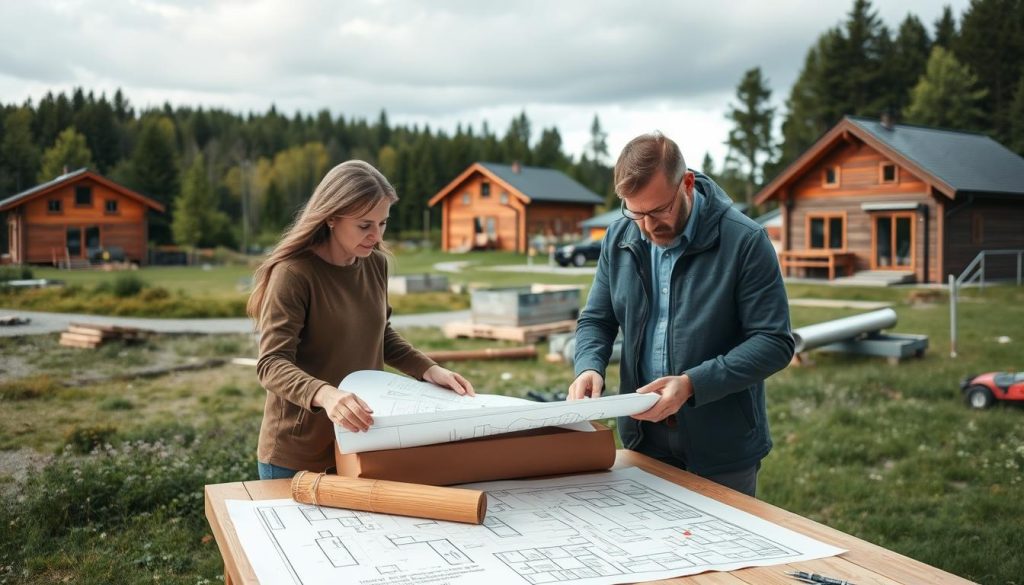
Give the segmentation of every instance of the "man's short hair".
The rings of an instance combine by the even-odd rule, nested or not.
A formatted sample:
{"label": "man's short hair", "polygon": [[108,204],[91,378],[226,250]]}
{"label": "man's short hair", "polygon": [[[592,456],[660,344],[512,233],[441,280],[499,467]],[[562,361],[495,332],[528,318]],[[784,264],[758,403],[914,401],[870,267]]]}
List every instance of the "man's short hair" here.
{"label": "man's short hair", "polygon": [[680,182],[686,170],[686,165],[682,154],[677,144],[658,131],[641,135],[631,140],[623,149],[616,163],[613,176],[615,192],[621,198],[627,198],[646,186],[659,170],[664,171],[665,176],[674,184]]}

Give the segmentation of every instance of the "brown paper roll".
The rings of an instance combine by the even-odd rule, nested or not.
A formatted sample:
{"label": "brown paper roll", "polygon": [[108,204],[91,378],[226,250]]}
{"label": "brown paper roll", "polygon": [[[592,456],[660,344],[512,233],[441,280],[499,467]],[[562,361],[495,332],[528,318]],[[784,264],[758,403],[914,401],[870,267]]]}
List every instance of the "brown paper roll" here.
{"label": "brown paper roll", "polygon": [[292,498],[301,503],[360,510],[372,512],[468,523],[482,524],[487,508],[486,492],[457,488],[441,487],[382,480],[354,478],[319,474],[304,471],[297,474],[291,482]]}

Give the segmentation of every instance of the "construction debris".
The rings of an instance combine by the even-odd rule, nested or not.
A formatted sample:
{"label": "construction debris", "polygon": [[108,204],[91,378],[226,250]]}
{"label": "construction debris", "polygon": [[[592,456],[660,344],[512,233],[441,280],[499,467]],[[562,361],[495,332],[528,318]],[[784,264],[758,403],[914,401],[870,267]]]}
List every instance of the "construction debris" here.
{"label": "construction debris", "polygon": [[0,326],[14,326],[27,324],[31,321],[29,318],[25,318],[14,315],[0,315]]}

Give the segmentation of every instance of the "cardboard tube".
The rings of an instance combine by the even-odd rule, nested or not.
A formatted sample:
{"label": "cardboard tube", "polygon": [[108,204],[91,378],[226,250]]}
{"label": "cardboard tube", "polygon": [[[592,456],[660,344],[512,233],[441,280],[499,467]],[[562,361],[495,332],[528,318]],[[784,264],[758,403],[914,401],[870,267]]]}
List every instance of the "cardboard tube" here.
{"label": "cardboard tube", "polygon": [[292,498],[301,503],[382,513],[476,524],[482,524],[487,508],[486,492],[457,488],[441,487],[383,480],[365,479],[320,474],[303,471],[296,475],[291,482]]}

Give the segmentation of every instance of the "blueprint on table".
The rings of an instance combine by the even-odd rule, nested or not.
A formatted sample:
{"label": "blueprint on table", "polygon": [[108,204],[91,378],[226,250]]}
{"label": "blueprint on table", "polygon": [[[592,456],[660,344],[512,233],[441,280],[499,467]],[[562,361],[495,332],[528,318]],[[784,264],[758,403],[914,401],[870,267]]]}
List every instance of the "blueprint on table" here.
{"label": "blueprint on table", "polygon": [[548,426],[558,426],[585,431],[594,430],[587,421],[635,414],[649,409],[659,399],[657,394],[634,394],[612,395],[594,399],[545,403],[498,395],[480,394],[474,397],[463,396],[431,384],[387,372],[366,370],[355,372],[344,379],[339,386],[344,390],[355,393],[373,409],[374,423],[368,431],[353,433],[335,424],[337,442],[343,453],[350,453],[417,446],[475,438]]}
{"label": "blueprint on table", "polygon": [[707,571],[790,563],[840,554],[842,550],[794,532],[691,491],[636,468],[544,480],[486,482],[464,486],[488,491],[488,512],[483,526],[394,516],[298,504],[292,500],[226,501],[229,513],[250,564],[261,583],[308,585],[347,583],[366,585],[390,585],[409,583],[515,585],[554,583],[573,585],[605,585],[676,577]]}

